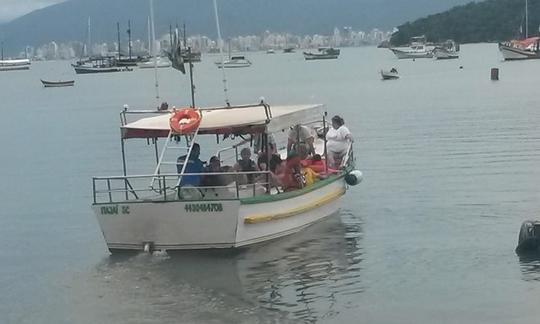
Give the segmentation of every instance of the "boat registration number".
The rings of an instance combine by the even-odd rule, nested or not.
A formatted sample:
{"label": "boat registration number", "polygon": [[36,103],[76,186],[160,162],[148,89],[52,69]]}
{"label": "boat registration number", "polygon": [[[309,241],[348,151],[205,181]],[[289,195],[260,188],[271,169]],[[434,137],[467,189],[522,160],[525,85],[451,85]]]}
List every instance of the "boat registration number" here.
{"label": "boat registration number", "polygon": [[100,211],[102,215],[109,215],[126,214],[130,214],[129,206],[122,206],[115,205],[111,206],[105,206],[101,207]]}
{"label": "boat registration number", "polygon": [[223,211],[223,207],[221,203],[187,203],[184,208],[186,212],[221,212]]}

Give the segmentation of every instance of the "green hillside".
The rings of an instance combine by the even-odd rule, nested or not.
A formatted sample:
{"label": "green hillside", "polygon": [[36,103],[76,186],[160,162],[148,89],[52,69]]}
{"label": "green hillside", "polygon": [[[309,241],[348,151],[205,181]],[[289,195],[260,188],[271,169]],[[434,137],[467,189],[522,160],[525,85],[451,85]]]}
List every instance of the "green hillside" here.
{"label": "green hillside", "polygon": [[[447,11],[398,26],[399,31],[392,36],[391,43],[395,45],[407,44],[412,36],[425,35],[429,41],[437,42],[449,39],[453,39],[460,43],[492,42],[524,37],[525,29],[525,0],[489,0],[455,7]],[[540,20],[540,0],[528,0],[529,22],[529,35],[538,35]]]}

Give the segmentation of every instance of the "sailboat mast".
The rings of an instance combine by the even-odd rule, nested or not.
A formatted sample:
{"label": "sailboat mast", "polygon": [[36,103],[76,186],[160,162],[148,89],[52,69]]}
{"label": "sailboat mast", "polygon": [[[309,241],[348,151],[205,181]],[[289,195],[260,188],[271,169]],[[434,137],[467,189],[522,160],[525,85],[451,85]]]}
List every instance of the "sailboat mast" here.
{"label": "sailboat mast", "polygon": [[3,40],[0,44],[1,50],[1,60],[4,60],[4,49],[3,45],[4,47],[4,43]]}
{"label": "sailboat mast", "polygon": [[152,42],[150,47],[154,62],[155,82],[156,95],[156,99],[159,100],[160,96],[159,95],[159,84],[158,80],[157,63],[157,55],[155,52],[155,36],[154,17],[153,0],[149,0],[150,8],[150,20],[151,40]]}
{"label": "sailboat mast", "polygon": [[528,0],[525,0],[525,38],[528,38]]}
{"label": "sailboat mast", "polygon": [[91,19],[89,15],[87,25],[87,39],[86,50],[87,52],[86,54],[89,58],[91,55],[91,49],[90,51],[91,45]]}
{"label": "sailboat mast", "polygon": [[121,49],[120,42],[120,26],[118,21],[117,23],[117,30],[118,46],[118,60],[122,59],[121,58],[121,52],[120,47]]}
{"label": "sailboat mast", "polygon": [[131,24],[129,19],[128,22],[128,28],[127,32],[128,36],[128,42],[129,56],[130,61],[132,57],[132,49],[131,32]]}
{"label": "sailboat mast", "polygon": [[217,3],[216,0],[213,0],[214,9],[216,25],[218,37],[218,44],[220,53],[221,63],[221,67],[223,78],[222,82],[223,81],[225,100],[227,106],[230,106],[228,95],[227,83],[224,64],[223,49],[223,41],[221,35],[220,25],[219,20]]}

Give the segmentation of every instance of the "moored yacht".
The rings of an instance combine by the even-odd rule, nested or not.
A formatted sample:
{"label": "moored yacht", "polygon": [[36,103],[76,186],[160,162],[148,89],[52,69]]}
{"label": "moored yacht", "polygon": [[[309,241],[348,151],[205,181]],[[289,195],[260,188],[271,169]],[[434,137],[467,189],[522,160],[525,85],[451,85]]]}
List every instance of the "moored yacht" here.
{"label": "moored yacht", "polygon": [[243,56],[232,56],[228,59],[221,62],[215,62],[215,63],[218,67],[219,68],[238,68],[249,67],[252,65],[251,61],[246,58]]}
{"label": "moored yacht", "polygon": [[6,60],[2,59],[1,61],[0,59],[0,71],[4,71],[23,70],[28,70],[30,67],[31,63],[29,59],[12,59]]}
{"label": "moored yacht", "polygon": [[336,59],[338,58],[340,54],[340,50],[339,49],[323,47],[319,48],[317,52],[303,52],[303,53],[305,60],[311,60],[330,59]]}
{"label": "moored yacht", "polygon": [[417,36],[411,38],[411,42],[410,45],[403,47],[393,47],[389,48],[396,56],[399,59],[404,59],[427,58],[433,58],[433,52],[434,46],[431,45],[427,45],[425,36]]}

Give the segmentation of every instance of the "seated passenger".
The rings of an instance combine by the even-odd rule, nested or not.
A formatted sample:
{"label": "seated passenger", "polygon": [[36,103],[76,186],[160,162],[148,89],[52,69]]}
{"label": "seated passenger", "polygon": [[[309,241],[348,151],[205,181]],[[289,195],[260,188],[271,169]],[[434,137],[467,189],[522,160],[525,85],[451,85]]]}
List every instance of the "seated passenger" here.
{"label": "seated passenger", "polygon": [[298,189],[302,189],[305,185],[305,180],[302,173],[300,161],[300,157],[294,152],[290,152],[287,158],[282,176],[281,176],[283,188],[285,191],[289,191]]}
{"label": "seated passenger", "polygon": [[[216,175],[204,175],[202,182],[202,186],[215,187],[228,185],[225,183],[225,179],[222,175],[218,174]],[[204,168],[204,173],[210,173],[214,172],[218,173],[220,172],[224,172],[221,166],[221,162],[217,156],[212,156],[209,161],[208,167]]]}
{"label": "seated passenger", "polygon": [[[234,167],[234,169],[238,172],[250,172],[257,171],[257,167],[255,163],[251,158],[251,152],[250,148],[246,147],[241,150],[240,156],[241,154],[241,158]],[[247,174],[247,182],[249,183],[253,183],[255,178],[255,174]]]}
{"label": "seated passenger", "polygon": [[[200,147],[198,143],[194,143],[188,160],[185,168],[184,173],[202,173],[203,169],[203,162],[199,159],[200,153]],[[199,186],[201,181],[201,175],[185,175],[181,176],[181,180],[178,186]],[[186,159],[186,154],[177,158],[177,171],[180,175]]]}

